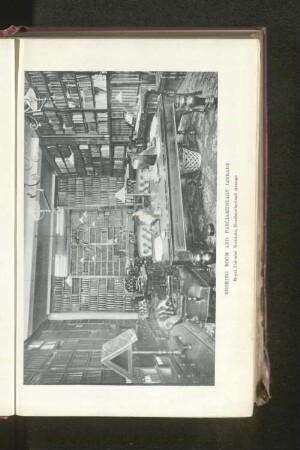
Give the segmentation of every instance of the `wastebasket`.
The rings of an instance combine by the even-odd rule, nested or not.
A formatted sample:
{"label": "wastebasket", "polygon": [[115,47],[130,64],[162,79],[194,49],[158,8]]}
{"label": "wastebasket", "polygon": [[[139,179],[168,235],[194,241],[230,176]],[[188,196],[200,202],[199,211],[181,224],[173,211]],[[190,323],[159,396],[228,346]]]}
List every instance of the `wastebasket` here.
{"label": "wastebasket", "polygon": [[195,151],[193,151],[184,147],[180,147],[182,148],[179,148],[179,152],[180,170],[182,174],[186,174],[195,172],[199,170],[201,166],[201,154]]}

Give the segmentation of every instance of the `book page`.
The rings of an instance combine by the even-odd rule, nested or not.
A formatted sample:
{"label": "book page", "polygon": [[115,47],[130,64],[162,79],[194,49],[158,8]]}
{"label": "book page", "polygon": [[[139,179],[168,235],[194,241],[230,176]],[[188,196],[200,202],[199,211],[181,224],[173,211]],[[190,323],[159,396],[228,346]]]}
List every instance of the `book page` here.
{"label": "book page", "polygon": [[259,41],[255,39],[115,39],[21,39],[18,78],[18,138],[17,235],[18,263],[17,288],[17,413],[23,415],[71,415],[198,417],[224,417],[252,415],[255,385],[256,252],[256,225],[259,87]]}
{"label": "book page", "polygon": [[0,209],[2,217],[0,228],[2,240],[0,263],[1,316],[0,323],[0,415],[4,417],[15,413],[14,381],[15,348],[14,337],[15,324],[14,319],[15,305],[14,290],[14,207],[15,183],[15,104],[13,100],[15,96],[15,43],[10,40],[0,40],[0,58],[1,62],[0,77],[0,93],[2,102],[0,126],[1,134],[0,195]]}

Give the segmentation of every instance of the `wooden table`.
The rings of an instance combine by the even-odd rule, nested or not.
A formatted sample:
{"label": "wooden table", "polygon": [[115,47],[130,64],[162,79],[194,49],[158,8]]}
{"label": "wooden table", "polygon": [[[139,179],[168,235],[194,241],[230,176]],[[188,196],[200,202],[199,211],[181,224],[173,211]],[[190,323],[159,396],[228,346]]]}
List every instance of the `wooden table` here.
{"label": "wooden table", "polygon": [[150,140],[155,138],[158,155],[156,163],[158,168],[159,182],[151,182],[150,186],[151,198],[151,204],[154,209],[156,203],[161,203],[161,213],[159,221],[160,229],[160,233],[163,237],[163,261],[172,264],[179,264],[190,263],[193,257],[186,247],[186,243],[181,183],[178,147],[177,142],[177,134],[174,103],[161,95],[158,100],[158,108],[152,123],[150,131]]}

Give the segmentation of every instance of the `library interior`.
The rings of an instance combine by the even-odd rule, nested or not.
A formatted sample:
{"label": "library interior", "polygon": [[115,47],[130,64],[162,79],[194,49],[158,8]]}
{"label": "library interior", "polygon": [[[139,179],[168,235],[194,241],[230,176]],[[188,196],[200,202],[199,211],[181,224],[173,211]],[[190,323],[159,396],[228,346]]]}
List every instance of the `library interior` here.
{"label": "library interior", "polygon": [[218,77],[214,72],[193,73],[181,72],[73,72],[27,71],[24,80],[24,288],[23,302],[24,324],[24,384],[128,384],[213,385],[215,376],[216,254],[217,148]]}

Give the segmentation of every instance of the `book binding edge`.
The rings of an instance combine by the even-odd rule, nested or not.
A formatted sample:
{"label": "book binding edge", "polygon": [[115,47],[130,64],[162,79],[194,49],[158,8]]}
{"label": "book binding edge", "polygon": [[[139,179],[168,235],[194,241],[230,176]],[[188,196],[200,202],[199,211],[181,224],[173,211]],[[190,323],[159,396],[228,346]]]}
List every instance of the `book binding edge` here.
{"label": "book binding edge", "polygon": [[12,25],[6,29],[0,30],[0,38],[8,38],[14,36],[14,35],[22,30],[22,27],[20,26],[16,26]]}
{"label": "book binding edge", "polygon": [[262,113],[263,119],[262,148],[263,154],[262,158],[263,170],[263,232],[261,271],[262,286],[259,301],[260,326],[262,330],[262,347],[259,349],[261,353],[258,357],[259,358],[258,365],[258,380],[256,386],[256,393],[255,404],[258,406],[264,406],[271,398],[270,390],[271,370],[268,349],[267,305],[267,289],[266,285],[267,265],[267,233],[268,181],[268,126],[267,103],[267,38],[266,29],[263,27],[261,40],[262,44]]}

